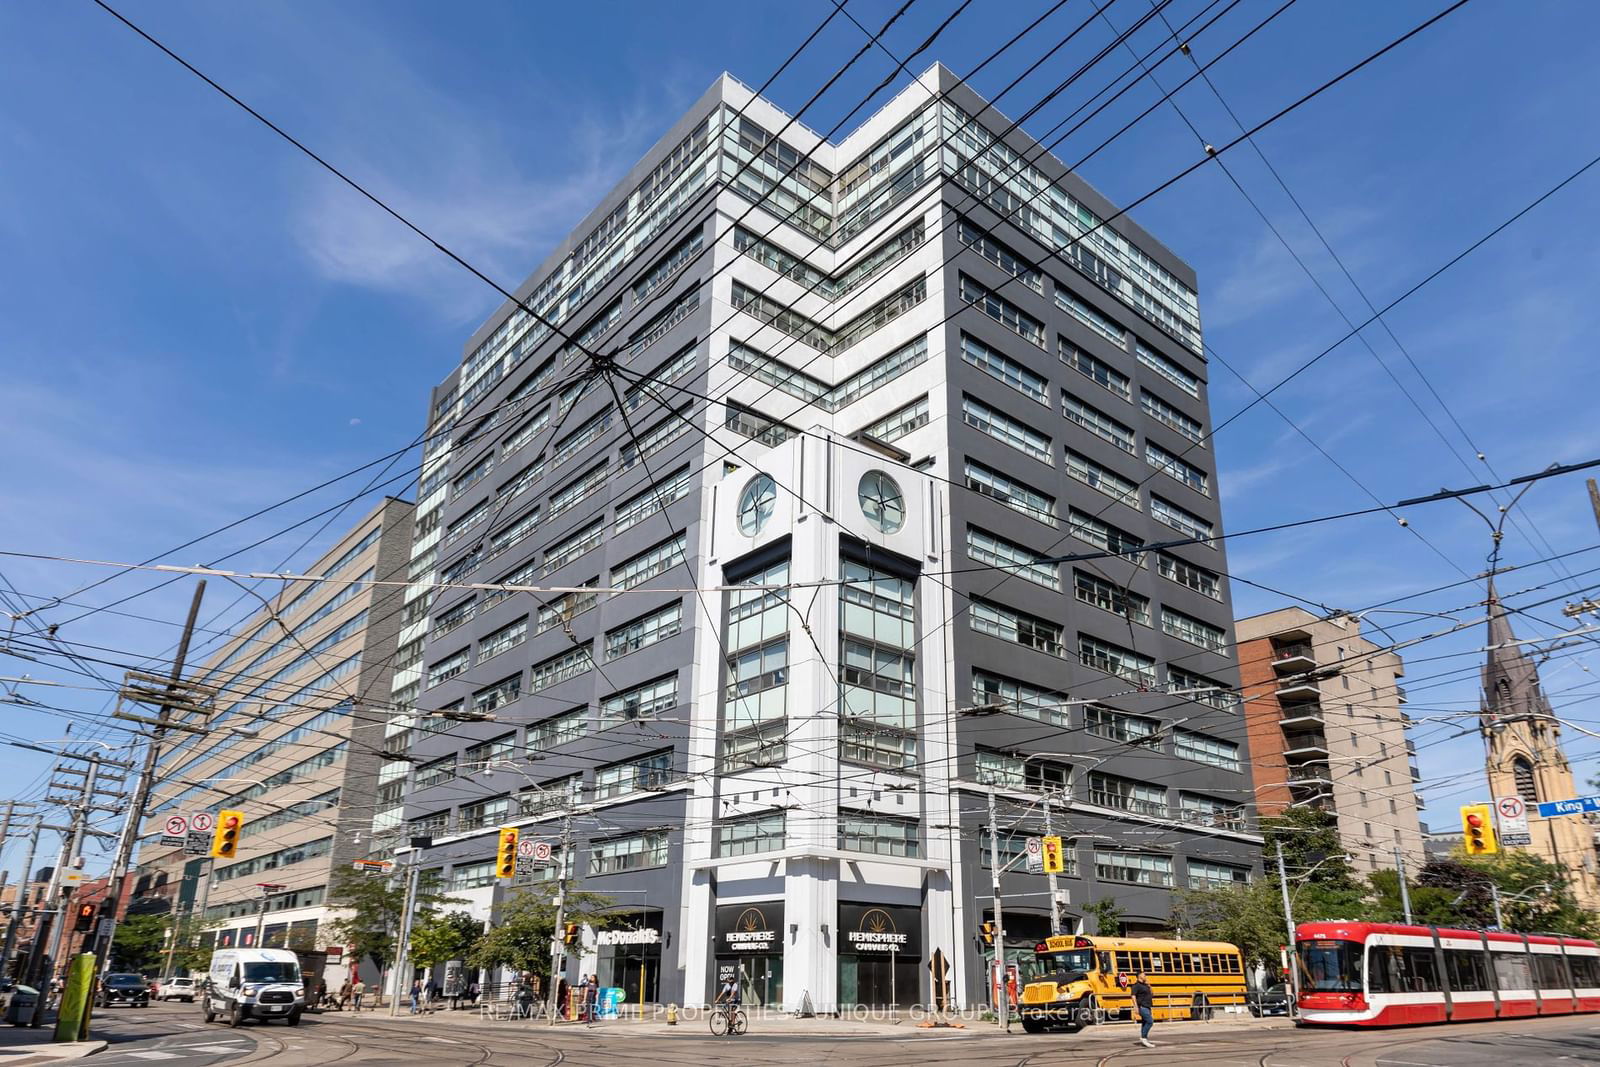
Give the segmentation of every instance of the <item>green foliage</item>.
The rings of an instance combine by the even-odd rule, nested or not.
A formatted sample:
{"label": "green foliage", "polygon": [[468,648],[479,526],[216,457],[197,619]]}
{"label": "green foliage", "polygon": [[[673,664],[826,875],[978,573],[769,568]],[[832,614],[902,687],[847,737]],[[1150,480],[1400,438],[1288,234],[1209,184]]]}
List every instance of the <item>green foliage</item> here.
{"label": "green foliage", "polygon": [[208,969],[212,949],[208,940],[203,940],[203,935],[224,925],[220,919],[205,920],[196,916],[184,914],[175,918],[169,915],[160,916],[167,926],[175,926],[178,943],[173,952],[173,973],[197,973]]}
{"label": "green foliage", "polygon": [[1359,884],[1339,836],[1336,815],[1330,811],[1307,807],[1288,807],[1279,815],[1260,819],[1260,830],[1264,839],[1263,851],[1264,863],[1268,871],[1275,869],[1277,850],[1281,844],[1285,865],[1292,884],[1304,884],[1341,892],[1359,890]]}
{"label": "green foliage", "polygon": [[[481,937],[468,959],[472,965],[487,969],[503,965],[524,973],[531,972],[546,980],[550,978],[552,938],[555,932],[555,911],[550,888],[525,888],[501,904],[491,929]],[[592,927],[604,927],[615,902],[603,895],[570,890],[566,895],[563,922],[588,923]]]}
{"label": "green foliage", "polygon": [[1084,905],[1084,917],[1093,919],[1094,933],[1106,936],[1115,936],[1121,933],[1121,926],[1125,913],[1123,909],[1114,898],[1108,897]]}
{"label": "green foliage", "polygon": [[[347,917],[329,924],[328,930],[333,937],[352,947],[357,958],[370,958],[381,968],[392,963],[405,906],[406,890],[403,878],[378,878],[351,870],[337,872],[331,883],[326,897],[328,906],[351,912]],[[414,916],[416,923],[425,923],[442,905],[463,903],[437,891],[437,878],[425,878],[419,885]]]}
{"label": "green foliage", "polygon": [[1204,890],[1183,890],[1176,894],[1173,907],[1173,924],[1188,938],[1220,941],[1238,945],[1246,959],[1275,961],[1286,936],[1286,928],[1276,881],[1259,880],[1247,885],[1236,885]]}
{"label": "green foliage", "polygon": [[1450,898],[1456,923],[1482,927],[1495,923],[1490,882],[1500,891],[1505,928],[1525,932],[1546,932],[1591,938],[1600,934],[1600,917],[1579,905],[1566,878],[1565,869],[1530,852],[1514,850],[1487,857],[1456,856],[1427,863],[1418,874],[1418,883]]}
{"label": "green foliage", "polygon": [[418,967],[436,967],[450,960],[465,959],[473,952],[482,936],[482,923],[464,912],[457,911],[444,914],[435,914],[418,922],[410,934],[409,951],[412,960]]}
{"label": "green foliage", "polygon": [[150,975],[158,973],[164,961],[168,923],[167,915],[127,915],[117,926],[111,952],[111,966],[117,971]]}

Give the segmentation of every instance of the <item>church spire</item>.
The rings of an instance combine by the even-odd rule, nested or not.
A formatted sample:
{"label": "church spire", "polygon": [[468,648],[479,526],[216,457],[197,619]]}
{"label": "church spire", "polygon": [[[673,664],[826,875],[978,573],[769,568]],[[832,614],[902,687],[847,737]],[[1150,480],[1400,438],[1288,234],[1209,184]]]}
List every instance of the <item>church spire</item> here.
{"label": "church spire", "polygon": [[1486,722],[1512,715],[1548,715],[1550,711],[1541,690],[1536,665],[1516,642],[1507,609],[1500,601],[1492,577],[1488,584],[1487,658],[1482,673],[1483,697],[1483,714]]}

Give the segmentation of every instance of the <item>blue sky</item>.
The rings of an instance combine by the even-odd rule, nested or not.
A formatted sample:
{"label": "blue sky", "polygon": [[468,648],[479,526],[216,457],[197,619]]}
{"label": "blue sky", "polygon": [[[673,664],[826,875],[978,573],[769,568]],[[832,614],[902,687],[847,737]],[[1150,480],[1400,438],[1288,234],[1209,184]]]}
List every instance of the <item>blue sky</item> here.
{"label": "blue sky", "polygon": [[[496,296],[86,1],[19,0],[0,7],[0,228],[5,416],[0,421],[0,549],[140,560],[405,444],[420,431],[427,389],[455,364],[465,337],[497,304]],[[509,286],[519,281],[721,71],[758,86],[826,14],[826,4],[129,3],[127,14]],[[1478,2],[1268,129],[1258,141],[1368,295],[1381,306],[1600,150],[1599,14],[1584,4]],[[1501,476],[1600,456],[1594,400],[1596,170],[1387,317],[1390,327]],[[1350,341],[1274,397],[1277,407],[1349,471],[1342,474],[1279,416],[1260,406],[1219,436],[1220,482],[1230,530],[1320,514],[1491,480],[1387,334],[1369,329],[1374,355]],[[1135,216],[1198,270],[1208,343],[1239,374],[1263,387],[1346,332],[1343,323],[1213,163],[1138,209]],[[1482,569],[1488,531],[1462,506],[1441,504],[1408,511],[1409,530],[1385,515],[1232,542],[1232,572],[1319,603],[1353,609],[1461,579]],[[1218,89],[1246,123],[1256,122],[1426,17],[1436,6],[1301,0],[1212,70]],[[1113,202],[1130,202],[1196,159],[1196,140],[1164,107],[1080,168]],[[1505,541],[1505,561],[1520,563],[1597,544],[1580,478],[1536,486]],[[1481,628],[1420,646],[1409,671],[1418,718],[1474,709]],[[1441,722],[1415,731],[1436,825],[1482,793],[1480,742]],[[1349,316],[1367,312],[1258,159],[1243,145],[1224,158]],[[963,74],[1046,6],[1038,0],[977,0],[912,67],[937,59]],[[160,656],[171,646],[174,625],[57,607],[40,616],[72,641]],[[864,38],[838,18],[768,93],[794,112]],[[349,496],[344,484],[168,558],[177,563],[212,561]],[[1559,713],[1596,728],[1592,645],[1559,652],[1546,669]],[[1090,10],[1075,0],[974,82],[991,96]],[[63,596],[104,572],[12,558],[0,570],[24,595]],[[871,52],[802,118],[828,130],[891,68]],[[1110,37],[1098,24],[998,104],[1015,116]],[[317,522],[237,557],[254,568],[310,560],[369,503],[357,503],[295,555]],[[1146,83],[1058,150],[1072,163],[1156,97]],[[1501,588],[1541,601],[1595,582],[1541,565],[1504,578]],[[953,0],[919,0],[885,40],[905,56],[954,8]],[[1193,46],[1202,63],[1277,6],[1245,0]],[[1225,143],[1237,130],[1202,83],[1177,97],[1208,141]],[[142,595],[118,610],[177,622],[189,594],[179,585]],[[1471,619],[1480,595],[1468,584],[1399,605]],[[59,718],[8,704],[4,733],[40,739],[61,737]],[[1211,395],[1218,421],[1250,399],[1240,379],[1214,362]],[[92,691],[28,689],[34,699],[97,714],[106,701]],[[204,617],[209,630],[238,619],[237,591],[213,583]],[[151,588],[157,579],[134,575],[81,595],[87,606]],[[0,673],[75,681],[56,665],[0,656]],[[1523,637],[1552,632],[1563,622],[1557,601],[1516,622]],[[1399,640],[1450,625],[1440,619],[1376,616]],[[23,792],[45,763],[15,750],[0,760]],[[1281,599],[1240,583],[1234,591],[1241,615],[1280,606]],[[1081,90],[1048,107],[1026,127],[1040,133],[1084,99]],[[1572,737],[1580,778],[1596,772],[1600,741]],[[880,0],[853,0],[848,10],[874,28],[894,9]],[[1378,364],[1385,361],[1450,440],[1447,448]],[[1115,0],[1106,13],[1121,28],[1149,9],[1146,0]],[[1158,73],[1168,87],[1193,71],[1173,61]],[[1176,0],[1167,11],[1179,23],[1201,4]],[[1571,573],[1600,565],[1600,553],[1572,557]]]}

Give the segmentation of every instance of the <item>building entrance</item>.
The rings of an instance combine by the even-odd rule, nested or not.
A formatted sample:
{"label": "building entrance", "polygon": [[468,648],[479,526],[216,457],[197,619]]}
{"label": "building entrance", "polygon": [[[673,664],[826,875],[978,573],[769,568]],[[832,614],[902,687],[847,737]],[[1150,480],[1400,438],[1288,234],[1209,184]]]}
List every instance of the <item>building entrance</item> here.
{"label": "building entrance", "polygon": [[747,1005],[776,1006],[783,1002],[783,937],[784,901],[773,901],[753,904],[718,906],[716,916],[716,962],[713,987],[709,992],[708,1000],[713,999],[724,983],[733,977],[738,979],[742,998]]}
{"label": "building entrance", "polygon": [[922,1001],[921,934],[921,914],[919,908],[900,906],[872,906],[841,903],[839,909],[838,1002],[841,1008],[854,1006],[880,1008],[914,1006]]}

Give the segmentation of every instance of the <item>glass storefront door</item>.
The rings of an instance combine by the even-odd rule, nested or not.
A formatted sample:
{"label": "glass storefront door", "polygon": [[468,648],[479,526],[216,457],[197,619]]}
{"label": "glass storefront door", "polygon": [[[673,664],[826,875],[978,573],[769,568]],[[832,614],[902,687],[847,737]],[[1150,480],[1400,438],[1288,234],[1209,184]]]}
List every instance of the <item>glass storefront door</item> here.
{"label": "glass storefront door", "polygon": [[751,955],[734,958],[722,957],[717,960],[718,987],[727,976],[738,973],[742,1002],[747,1005],[776,1007],[782,1004],[783,988],[783,955],[769,955]]}
{"label": "glass storefront door", "polygon": [[839,961],[839,1002],[841,1006],[856,1006],[873,1008],[910,1007],[919,1001],[920,974],[917,960],[904,960],[878,956],[866,957],[840,956]]}

